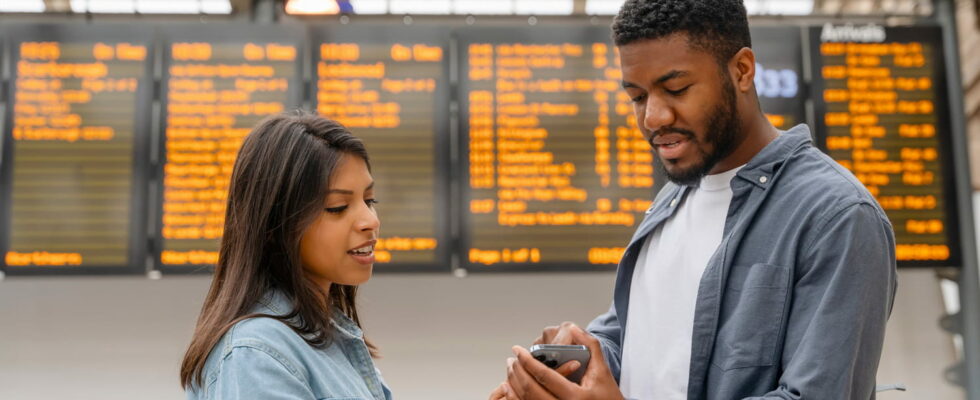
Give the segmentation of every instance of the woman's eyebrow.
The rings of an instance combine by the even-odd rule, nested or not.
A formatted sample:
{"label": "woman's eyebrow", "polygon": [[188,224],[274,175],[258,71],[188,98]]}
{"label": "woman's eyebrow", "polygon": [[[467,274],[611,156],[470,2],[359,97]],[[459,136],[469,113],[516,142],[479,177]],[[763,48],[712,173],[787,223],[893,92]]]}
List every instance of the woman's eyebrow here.
{"label": "woman's eyebrow", "polygon": [[[341,194],[352,195],[355,193],[351,190],[345,189],[339,189],[333,188],[335,189],[328,189],[328,194],[335,194],[333,193]],[[373,189],[373,188],[375,184],[376,183],[372,182],[366,187],[365,191]]]}

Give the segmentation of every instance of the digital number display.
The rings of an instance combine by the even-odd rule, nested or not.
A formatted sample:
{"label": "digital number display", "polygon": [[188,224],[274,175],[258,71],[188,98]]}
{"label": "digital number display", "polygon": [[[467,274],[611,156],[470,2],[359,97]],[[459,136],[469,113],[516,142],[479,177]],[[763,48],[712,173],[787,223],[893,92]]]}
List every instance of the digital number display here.
{"label": "digital number display", "polygon": [[806,95],[804,88],[802,66],[801,31],[796,27],[785,27],[767,26],[751,28],[751,32],[754,52],[756,57],[756,71],[754,81],[761,107],[772,124],[778,129],[787,130],[798,124],[806,123],[805,105]]}

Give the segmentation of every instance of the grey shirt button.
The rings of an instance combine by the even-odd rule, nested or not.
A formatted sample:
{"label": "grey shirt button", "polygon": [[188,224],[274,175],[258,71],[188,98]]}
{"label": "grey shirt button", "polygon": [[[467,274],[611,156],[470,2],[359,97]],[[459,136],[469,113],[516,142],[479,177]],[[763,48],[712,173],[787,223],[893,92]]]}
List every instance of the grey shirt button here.
{"label": "grey shirt button", "polygon": [[670,207],[675,207],[678,201],[675,197],[674,199],[672,199],[670,203]]}

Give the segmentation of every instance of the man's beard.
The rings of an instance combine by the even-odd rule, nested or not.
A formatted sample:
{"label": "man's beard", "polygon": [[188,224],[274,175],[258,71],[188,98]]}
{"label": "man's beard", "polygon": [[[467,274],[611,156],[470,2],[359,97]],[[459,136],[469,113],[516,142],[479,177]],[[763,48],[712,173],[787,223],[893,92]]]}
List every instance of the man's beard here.
{"label": "man's beard", "polygon": [[[738,141],[742,136],[739,128],[734,85],[728,76],[723,76],[723,98],[710,114],[705,134],[705,143],[701,143],[693,133],[687,130],[667,128],[665,131],[684,134],[695,146],[701,161],[688,168],[670,171],[658,156],[657,160],[669,180],[680,185],[694,186],[715,167],[717,163],[732,153],[735,149]],[[711,153],[705,150],[705,145],[712,145]]]}

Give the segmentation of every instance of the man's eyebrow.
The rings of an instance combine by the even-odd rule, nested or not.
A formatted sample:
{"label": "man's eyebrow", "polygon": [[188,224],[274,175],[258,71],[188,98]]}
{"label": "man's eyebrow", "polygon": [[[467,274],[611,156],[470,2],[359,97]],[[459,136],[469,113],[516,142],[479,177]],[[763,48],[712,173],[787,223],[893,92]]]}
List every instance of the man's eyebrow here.
{"label": "man's eyebrow", "polygon": [[[342,189],[329,189],[327,194],[334,194],[334,193],[338,194],[353,195],[354,192],[352,190]],[[375,184],[376,183],[372,182],[366,187],[365,191],[370,190],[372,190]]]}
{"label": "man's eyebrow", "polygon": [[[689,71],[673,70],[656,79],[654,83],[656,84],[660,84],[666,81],[688,75]],[[639,86],[631,82],[626,81],[622,81],[621,84],[622,88],[626,89],[633,88],[640,89]]]}
{"label": "man's eyebrow", "polygon": [[659,77],[654,83],[659,84],[669,80],[688,75],[687,71],[673,70]]}

